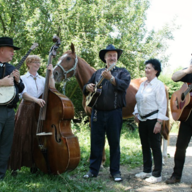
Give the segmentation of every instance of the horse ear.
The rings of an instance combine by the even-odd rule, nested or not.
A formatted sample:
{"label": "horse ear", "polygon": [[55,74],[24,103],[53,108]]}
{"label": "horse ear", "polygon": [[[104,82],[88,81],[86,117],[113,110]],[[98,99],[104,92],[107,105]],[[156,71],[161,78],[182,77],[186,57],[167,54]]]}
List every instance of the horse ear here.
{"label": "horse ear", "polygon": [[75,53],[75,48],[73,43],[71,43],[71,47],[72,53]]}

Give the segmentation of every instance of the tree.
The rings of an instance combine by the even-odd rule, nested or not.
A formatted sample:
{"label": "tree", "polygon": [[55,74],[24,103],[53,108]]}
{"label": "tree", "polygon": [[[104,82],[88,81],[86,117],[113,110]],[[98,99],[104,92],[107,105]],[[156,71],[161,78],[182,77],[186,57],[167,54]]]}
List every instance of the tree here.
{"label": "tree", "polygon": [[[34,42],[39,42],[39,47],[33,53],[38,54],[44,59],[44,65],[40,73],[43,75],[46,62],[48,58],[48,52],[53,42],[51,41],[53,34],[57,34],[61,39],[61,44],[59,53],[53,63],[54,64],[59,56],[68,49],[71,42],[75,44],[77,54],[86,60],[89,64],[97,69],[104,66],[104,63],[99,59],[98,54],[100,50],[105,48],[109,44],[114,44],[116,47],[125,50],[119,61],[119,66],[124,66],[130,71],[132,78],[143,76],[144,61],[151,57],[157,57],[163,53],[167,46],[166,41],[174,38],[172,34],[175,29],[174,25],[166,26],[158,31],[147,31],[145,27],[146,12],[150,5],[149,0],[123,0],[119,1],[113,0],[51,0],[47,1],[41,0],[0,0],[2,6],[0,8],[0,36],[13,36],[16,45],[24,48],[18,52],[13,62],[16,64],[32,44]],[[72,95],[73,90],[76,86],[74,82],[70,91],[66,91],[68,96]],[[21,70],[21,74],[25,73],[26,69],[23,65]],[[162,64],[167,58],[165,55],[162,61]],[[77,97],[74,98],[76,103]],[[78,101],[81,102],[81,97]],[[78,93],[74,92],[74,95]]]}

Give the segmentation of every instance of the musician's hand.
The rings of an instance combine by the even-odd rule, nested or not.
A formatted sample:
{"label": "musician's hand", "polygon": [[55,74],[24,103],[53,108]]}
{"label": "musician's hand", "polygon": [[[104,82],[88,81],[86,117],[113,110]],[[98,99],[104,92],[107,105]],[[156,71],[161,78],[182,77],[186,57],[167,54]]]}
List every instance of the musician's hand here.
{"label": "musician's hand", "polygon": [[160,133],[161,129],[161,124],[157,122],[156,122],[153,132],[153,133],[158,134],[156,133]]}
{"label": "musician's hand", "polygon": [[188,74],[192,73],[192,65],[191,65],[186,69],[183,70]]}
{"label": "musician's hand", "polygon": [[10,77],[9,75],[5,77],[2,79],[2,85],[5,86],[13,86],[14,85],[14,81],[13,77]]}
{"label": "musician's hand", "polygon": [[12,73],[13,77],[14,77],[16,82],[19,82],[20,80],[20,72],[19,71],[15,69]]}
{"label": "musician's hand", "polygon": [[86,90],[90,92],[94,92],[95,90],[95,84],[91,83],[86,85]]}
{"label": "musician's hand", "polygon": [[135,114],[134,118],[135,122],[139,123],[138,114]]}
{"label": "musician's hand", "polygon": [[110,71],[108,71],[106,70],[108,69],[104,70],[101,74],[102,77],[108,80],[110,80],[112,76]]}
{"label": "musician's hand", "polygon": [[45,105],[45,101],[42,99],[36,98],[35,102],[41,107],[43,107]]}
{"label": "musician's hand", "polygon": [[51,64],[50,63],[47,67],[48,71],[49,69],[51,74],[53,73],[53,65]]}

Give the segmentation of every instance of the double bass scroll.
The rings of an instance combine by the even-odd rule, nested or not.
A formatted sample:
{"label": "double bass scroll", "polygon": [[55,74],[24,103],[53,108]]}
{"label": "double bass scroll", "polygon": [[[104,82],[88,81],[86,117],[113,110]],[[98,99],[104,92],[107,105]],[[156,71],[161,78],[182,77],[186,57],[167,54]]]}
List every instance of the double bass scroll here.
{"label": "double bass scroll", "polygon": [[[64,172],[73,170],[78,166],[80,159],[80,149],[78,139],[71,131],[71,121],[74,117],[74,107],[72,102],[64,95],[60,93],[55,89],[49,87],[49,70],[46,71],[46,76],[44,92],[42,96],[46,103],[44,107],[40,108],[36,133],[36,140],[34,148],[34,158],[37,169],[38,168],[45,173],[54,174],[60,174]],[[48,64],[52,64],[52,58],[56,55],[56,51],[60,44],[60,40],[57,36],[52,39],[55,43],[50,50]]]}

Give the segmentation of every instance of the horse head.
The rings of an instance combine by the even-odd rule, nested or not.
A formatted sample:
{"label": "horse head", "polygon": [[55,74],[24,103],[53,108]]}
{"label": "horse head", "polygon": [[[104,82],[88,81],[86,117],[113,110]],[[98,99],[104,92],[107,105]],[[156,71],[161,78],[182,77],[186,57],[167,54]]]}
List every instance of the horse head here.
{"label": "horse head", "polygon": [[78,61],[78,60],[77,56],[75,52],[75,48],[72,42],[71,45],[71,51],[68,51],[63,54],[59,59],[58,62],[54,68],[53,73],[53,74],[55,81],[59,83],[60,82],[63,80],[67,80],[69,78],[74,76],[75,74],[76,69]]}

